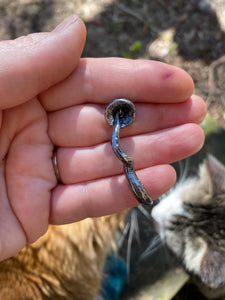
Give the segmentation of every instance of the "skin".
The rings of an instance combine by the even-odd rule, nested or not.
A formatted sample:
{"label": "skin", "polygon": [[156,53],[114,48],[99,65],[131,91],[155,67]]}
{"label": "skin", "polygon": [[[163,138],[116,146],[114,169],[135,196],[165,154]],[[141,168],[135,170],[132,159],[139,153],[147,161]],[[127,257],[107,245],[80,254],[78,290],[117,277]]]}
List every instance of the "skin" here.
{"label": "skin", "polygon": [[[135,123],[121,131],[120,143],[124,151],[134,159],[137,174],[153,200],[167,191],[174,183],[176,178],[175,171],[168,164],[193,154],[200,149],[204,141],[204,134],[198,125],[203,119],[206,113],[205,102],[197,96],[193,96],[193,82],[189,75],[179,68],[157,62],[114,58],[86,58],[80,59],[86,36],[85,26],[81,20],[71,16],[50,33],[36,33],[10,41],[0,42],[0,107],[1,111],[0,146],[0,199],[1,203],[0,218],[0,261],[13,255],[28,243],[32,243],[46,232],[49,224],[63,224],[80,220],[89,217],[94,217],[113,213],[138,204],[127,184],[121,163],[112,152],[110,141],[112,130],[104,119],[104,107],[115,98],[127,98],[135,103],[137,111]],[[58,146],[57,153],[58,164],[63,184],[58,185],[55,176],[51,159],[54,146]]]}

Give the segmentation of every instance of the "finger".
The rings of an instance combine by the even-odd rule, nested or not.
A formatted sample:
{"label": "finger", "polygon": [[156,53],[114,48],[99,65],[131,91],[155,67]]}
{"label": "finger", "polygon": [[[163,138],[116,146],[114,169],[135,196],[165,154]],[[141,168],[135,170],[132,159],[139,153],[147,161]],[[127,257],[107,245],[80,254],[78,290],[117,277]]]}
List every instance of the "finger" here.
{"label": "finger", "polygon": [[51,159],[53,148],[47,133],[47,119],[43,109],[37,99],[33,100],[5,111],[2,125],[9,137],[13,136],[11,140],[10,148],[7,154],[5,168],[5,178],[7,189],[7,194],[10,204],[15,215],[19,221],[26,235],[27,242],[33,242],[47,231],[49,220],[49,209],[51,190],[56,186],[56,180]]}
{"label": "finger", "polygon": [[[152,134],[141,135],[130,138],[124,138],[120,139],[120,144],[124,152],[134,159],[136,170],[146,168],[155,165],[171,163],[191,155],[199,151],[203,144],[204,140],[204,135],[203,131],[198,125],[192,124],[187,124],[176,127],[159,131]],[[116,175],[123,173],[123,166],[113,152],[112,147],[110,142],[93,147],[81,148],[58,148],[57,153],[57,159],[60,175],[63,183],[69,184],[88,181]]]}
{"label": "finger", "polygon": [[188,99],[193,92],[193,82],[190,76],[182,70],[176,67],[159,62],[143,60],[129,60],[117,58],[101,58],[95,59],[85,59],[81,60],[76,69],[67,80],[55,86],[42,94],[40,98],[45,108],[50,111],[53,111],[77,104],[88,103],[108,103],[116,98],[126,98],[135,101],[160,103],[161,102],[174,103],[181,102]]}
{"label": "finger", "polygon": [[0,109],[5,109],[24,102],[32,98],[39,93],[60,81],[69,75],[75,67],[80,57],[83,47],[85,39],[85,27],[81,20],[72,16],[68,18],[51,33],[36,33],[13,40],[0,42],[0,100]]}
{"label": "finger", "polygon": [[[106,122],[104,116],[104,106],[94,105],[86,105],[84,106],[76,106],[49,114],[49,134],[52,141],[55,145],[65,147],[86,147],[107,141],[111,139],[112,129]],[[174,104],[140,104],[136,105],[136,117],[134,123],[121,131],[121,137],[151,132],[165,128],[180,125],[186,123],[199,123],[204,119],[206,112],[206,106],[204,101],[200,97],[194,96],[184,103]]]}
{"label": "finger", "polygon": [[1,202],[0,219],[0,261],[14,255],[22,249],[26,244],[26,236],[20,224],[14,214],[9,204],[7,195],[7,191],[4,178],[5,174],[5,170],[4,165],[0,165],[0,191],[1,195],[0,198]]}
{"label": "finger", "polygon": [[[50,222],[54,224],[63,224],[78,221],[88,217],[96,217],[106,215],[123,210],[129,207],[135,206],[139,204],[133,195],[124,175],[103,179],[93,182],[89,182],[85,184],[70,185],[68,186],[60,185],[56,187],[52,194]],[[143,183],[147,191],[153,199],[155,199],[170,189],[175,182],[176,176],[174,169],[168,165],[161,165],[138,171],[137,174],[139,178]]]}

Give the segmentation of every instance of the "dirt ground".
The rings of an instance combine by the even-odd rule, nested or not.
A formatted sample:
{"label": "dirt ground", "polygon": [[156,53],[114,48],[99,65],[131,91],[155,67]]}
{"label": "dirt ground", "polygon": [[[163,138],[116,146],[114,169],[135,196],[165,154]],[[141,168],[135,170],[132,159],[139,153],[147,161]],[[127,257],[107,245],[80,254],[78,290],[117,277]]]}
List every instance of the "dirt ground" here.
{"label": "dirt ground", "polygon": [[85,21],[87,28],[87,40],[83,56],[102,57],[115,56],[119,57],[155,59],[181,67],[190,73],[195,83],[195,92],[206,100],[211,114],[225,129],[225,17],[225,0],[101,0],[10,0],[0,0],[0,39],[10,39],[33,32],[48,31],[52,29],[61,21],[70,14],[77,14]]}

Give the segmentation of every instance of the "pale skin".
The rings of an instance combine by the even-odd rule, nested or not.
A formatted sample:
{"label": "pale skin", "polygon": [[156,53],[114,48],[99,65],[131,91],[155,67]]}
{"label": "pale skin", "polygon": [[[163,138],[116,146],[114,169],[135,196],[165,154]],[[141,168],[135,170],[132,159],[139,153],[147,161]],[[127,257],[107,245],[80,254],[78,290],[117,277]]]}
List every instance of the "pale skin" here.
{"label": "pale skin", "polygon": [[[28,243],[32,243],[45,233],[49,224],[63,224],[120,211],[138,204],[127,184],[121,163],[113,154],[110,143],[111,129],[104,119],[104,107],[116,98],[127,98],[135,103],[137,111],[136,120],[131,126],[121,131],[120,143],[124,151],[134,159],[137,174],[151,197],[155,199],[170,189],[175,182],[176,177],[174,169],[168,164],[193,154],[200,149],[204,141],[203,131],[198,125],[203,119],[206,113],[205,102],[199,96],[193,96],[193,82],[189,75],[179,68],[157,62],[114,58],[91,59],[87,58],[80,59],[86,36],[85,26],[81,20],[71,16],[50,33],[37,33],[11,41],[0,42],[0,101],[1,117],[0,140],[0,202],[0,261],[13,255]],[[52,163],[53,148],[57,146],[58,165],[63,183],[58,185]]]}

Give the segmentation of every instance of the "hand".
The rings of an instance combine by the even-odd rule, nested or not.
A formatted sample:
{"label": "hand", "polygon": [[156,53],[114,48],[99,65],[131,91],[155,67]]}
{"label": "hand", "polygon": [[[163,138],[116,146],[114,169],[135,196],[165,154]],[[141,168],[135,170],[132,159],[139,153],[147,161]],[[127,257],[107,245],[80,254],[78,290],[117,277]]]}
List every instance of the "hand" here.
{"label": "hand", "polygon": [[[135,123],[122,130],[120,142],[124,151],[134,159],[137,174],[153,200],[168,190],[175,182],[175,171],[167,164],[181,159],[194,153],[200,149],[204,140],[204,134],[198,125],[204,118],[206,111],[205,103],[197,96],[191,96],[193,91],[193,83],[189,75],[177,68],[157,62],[136,60],[136,61],[114,58],[90,59],[80,59],[85,39],[85,27],[81,20],[70,16],[52,32],[34,34],[11,41],[0,42],[0,100],[1,118],[0,141],[0,185],[1,190],[0,237],[0,260],[9,257],[45,233],[49,223],[60,224],[77,221],[89,217],[94,217],[112,213],[138,204],[131,192],[124,176],[122,164],[115,156],[111,148],[110,141],[112,130],[104,119],[104,107],[116,98],[127,98],[135,103],[137,111]],[[52,152],[56,145],[59,170],[64,184],[57,185],[52,163]]]}

